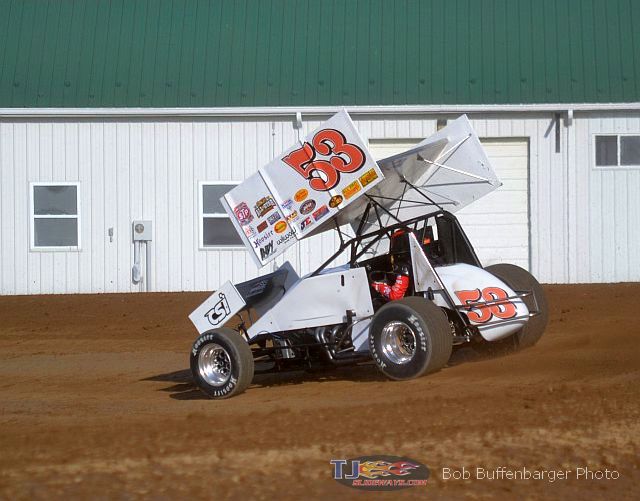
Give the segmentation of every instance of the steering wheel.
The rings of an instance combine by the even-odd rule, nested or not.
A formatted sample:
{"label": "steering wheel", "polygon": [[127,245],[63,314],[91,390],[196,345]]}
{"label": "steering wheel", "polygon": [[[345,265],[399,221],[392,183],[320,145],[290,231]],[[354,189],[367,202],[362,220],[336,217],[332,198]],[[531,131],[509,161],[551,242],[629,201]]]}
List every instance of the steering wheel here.
{"label": "steering wheel", "polygon": [[392,272],[385,271],[379,270],[369,270],[368,273],[369,280],[372,282],[377,282],[386,281],[388,275],[396,275],[396,273]]}

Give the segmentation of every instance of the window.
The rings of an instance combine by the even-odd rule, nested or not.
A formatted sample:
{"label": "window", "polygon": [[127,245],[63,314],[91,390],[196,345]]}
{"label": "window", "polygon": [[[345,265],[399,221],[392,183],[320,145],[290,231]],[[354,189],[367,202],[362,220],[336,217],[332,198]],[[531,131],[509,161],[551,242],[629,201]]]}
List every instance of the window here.
{"label": "window", "polygon": [[69,250],[78,249],[80,245],[79,228],[79,214],[78,183],[31,183],[31,249]]}
{"label": "window", "polygon": [[209,247],[222,247],[239,246],[243,247],[243,243],[222,205],[220,199],[223,195],[236,186],[239,183],[215,183],[201,183],[201,233],[200,245],[204,248]]}
{"label": "window", "polygon": [[595,135],[595,165],[599,167],[640,167],[640,135]]}

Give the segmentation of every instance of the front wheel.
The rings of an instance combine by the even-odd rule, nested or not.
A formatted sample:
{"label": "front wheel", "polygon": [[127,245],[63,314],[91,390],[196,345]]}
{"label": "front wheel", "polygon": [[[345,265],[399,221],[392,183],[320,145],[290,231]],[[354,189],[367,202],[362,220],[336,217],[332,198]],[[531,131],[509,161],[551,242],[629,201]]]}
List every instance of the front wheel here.
{"label": "front wheel", "polygon": [[197,338],[192,348],[190,358],[190,366],[194,380],[200,389],[214,399],[223,399],[242,393],[252,381],[254,373],[254,362],[251,350],[246,342],[238,332],[228,328],[221,328],[204,333]]}
{"label": "front wheel", "polygon": [[419,377],[424,374],[437,371],[447,363],[451,355],[453,340],[450,327],[444,312],[429,300],[419,297],[410,297],[390,302],[378,310],[371,323],[369,333],[369,343],[371,354],[378,367],[387,377],[397,380],[405,380]]}

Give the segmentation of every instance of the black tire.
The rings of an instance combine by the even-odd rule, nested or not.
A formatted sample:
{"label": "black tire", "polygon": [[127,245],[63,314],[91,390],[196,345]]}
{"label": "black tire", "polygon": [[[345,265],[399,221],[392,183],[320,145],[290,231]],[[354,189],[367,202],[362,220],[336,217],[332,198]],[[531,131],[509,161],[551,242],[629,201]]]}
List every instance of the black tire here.
{"label": "black tire", "polygon": [[539,310],[540,314],[530,318],[522,329],[516,333],[511,337],[499,342],[510,347],[515,350],[528,348],[534,346],[542,336],[548,323],[548,306],[545,293],[539,282],[527,271],[515,265],[503,263],[486,267],[485,270],[499,278],[515,291],[533,291],[533,296],[524,297],[523,301],[529,309],[531,311]]}
{"label": "black tire", "polygon": [[[381,372],[391,379],[398,380],[412,379],[438,370],[445,366],[451,356],[453,339],[450,327],[445,314],[441,309],[429,300],[419,297],[409,297],[387,303],[374,316],[369,329],[369,343],[371,355]],[[396,344],[403,335],[408,342],[399,341],[400,347]],[[411,339],[413,339],[413,351],[411,347]],[[405,325],[398,324],[392,325],[395,321]]]}
{"label": "black tire", "polygon": [[229,328],[220,328],[202,334],[195,341],[190,354],[190,366],[194,380],[199,388],[210,397],[216,399],[225,399],[242,393],[252,382],[254,374],[254,362],[251,350],[248,344],[239,333]]}

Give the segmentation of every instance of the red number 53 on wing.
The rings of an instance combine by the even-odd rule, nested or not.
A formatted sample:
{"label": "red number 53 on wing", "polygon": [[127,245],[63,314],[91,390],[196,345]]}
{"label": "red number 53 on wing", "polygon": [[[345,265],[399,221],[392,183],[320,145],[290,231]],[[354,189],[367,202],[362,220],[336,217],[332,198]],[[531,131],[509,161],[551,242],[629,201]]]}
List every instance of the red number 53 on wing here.
{"label": "red number 53 on wing", "polygon": [[[332,189],[340,183],[340,173],[351,173],[360,169],[366,163],[366,157],[361,148],[354,144],[348,143],[345,137],[340,131],[333,129],[323,129],[316,133],[311,142],[305,142],[302,147],[293,151],[286,156],[282,160],[304,178],[310,180],[309,184],[312,189],[318,191],[327,191]],[[318,158],[318,154],[322,156],[327,158]]]}

